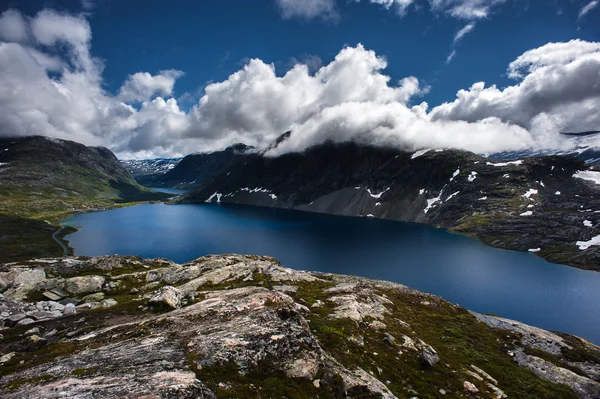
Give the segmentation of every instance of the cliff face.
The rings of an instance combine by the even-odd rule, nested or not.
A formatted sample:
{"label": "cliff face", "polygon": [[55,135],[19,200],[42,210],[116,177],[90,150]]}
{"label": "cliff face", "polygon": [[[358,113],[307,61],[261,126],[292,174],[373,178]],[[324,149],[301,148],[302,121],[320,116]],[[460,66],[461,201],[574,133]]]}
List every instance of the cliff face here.
{"label": "cliff face", "polygon": [[351,143],[321,145],[300,153],[271,157],[254,154],[221,170],[183,200],[187,202],[217,202],[279,207],[352,216],[370,216],[396,220],[425,223],[475,236],[494,246],[523,251],[532,250],[550,261],[600,271],[600,247],[580,245],[600,234],[598,213],[600,209],[599,186],[593,181],[600,173],[594,170],[581,174],[589,168],[584,162],[575,158],[559,156],[532,157],[514,161],[494,161],[466,152],[451,150],[409,153],[391,149],[359,146]]}
{"label": "cliff face", "polygon": [[118,257],[40,259],[0,266],[0,304],[2,329],[0,343],[0,395],[4,398],[149,398],[255,398],[276,397],[303,398],[401,398],[409,397],[552,398],[596,398],[600,396],[600,348],[576,337],[545,331],[501,318],[475,314],[435,296],[418,292],[398,284],[355,277],[298,271],[283,267],[273,258],[253,256],[223,255],[203,257],[182,266],[165,260]]}

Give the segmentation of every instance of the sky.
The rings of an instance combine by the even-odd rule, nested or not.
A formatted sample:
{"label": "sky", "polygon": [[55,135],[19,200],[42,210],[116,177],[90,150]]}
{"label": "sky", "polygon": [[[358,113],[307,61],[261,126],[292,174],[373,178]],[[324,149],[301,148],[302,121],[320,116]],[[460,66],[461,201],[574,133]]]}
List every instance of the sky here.
{"label": "sky", "polygon": [[[506,151],[566,149],[573,144],[558,132],[600,130],[600,1],[581,0],[267,0],[143,1],[89,0],[0,0],[0,136],[42,135],[109,147],[121,158],[171,157],[218,149],[239,142],[263,148],[287,130],[293,131],[289,139],[270,154],[301,150],[328,140],[394,146],[409,150],[425,148],[457,148],[482,153]],[[591,137],[586,144],[600,148],[600,139]]]}

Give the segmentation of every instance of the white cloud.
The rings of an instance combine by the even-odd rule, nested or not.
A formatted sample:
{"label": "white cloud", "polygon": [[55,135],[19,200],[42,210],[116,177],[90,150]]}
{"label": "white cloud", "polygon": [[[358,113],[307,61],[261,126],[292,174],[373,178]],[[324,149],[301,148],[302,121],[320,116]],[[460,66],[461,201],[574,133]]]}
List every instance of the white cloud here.
{"label": "white cloud", "polygon": [[447,56],[446,60],[446,64],[448,64],[453,61],[453,60],[456,56],[456,51],[454,48],[448,56]]}
{"label": "white cloud", "polygon": [[470,20],[486,18],[489,16],[493,8],[506,2],[508,0],[429,0],[430,6],[433,11],[446,13],[454,17],[462,19]]}
{"label": "white cloud", "polygon": [[183,76],[183,72],[176,70],[165,70],[154,76],[146,72],[139,72],[129,76],[125,83],[121,86],[119,93],[119,98],[123,101],[128,102],[143,101],[147,101],[156,95],[169,96],[173,94],[173,89],[176,79]]}
{"label": "white cloud", "polygon": [[595,8],[600,4],[598,0],[593,0],[586,4],[580,11],[578,15],[578,20],[582,19],[582,18]]}
{"label": "white cloud", "polygon": [[475,28],[475,22],[471,22],[467,24],[456,33],[453,40],[453,44],[454,44],[458,43],[461,39]]}
{"label": "white cloud", "polygon": [[18,11],[9,9],[0,15],[0,40],[10,42],[16,42],[18,43],[26,41],[28,36],[27,24],[23,16]]}
{"label": "white cloud", "polygon": [[549,43],[539,48],[526,52],[509,65],[508,72],[510,76],[519,80],[515,85],[500,89],[494,85],[486,87],[484,82],[475,83],[469,90],[460,90],[455,101],[443,104],[433,109],[431,115],[433,120],[462,120],[474,123],[492,117],[520,126],[531,131],[533,137],[537,139],[541,148],[561,145],[561,140],[557,133],[564,130],[573,131],[596,130],[600,124],[600,115],[597,111],[600,107],[600,43],[592,43],[576,40],[568,43]]}
{"label": "white cloud", "polygon": [[[25,31],[32,32],[29,41],[0,43],[0,136],[37,134],[74,140],[90,145],[106,145],[124,157],[171,156],[219,148],[238,142],[265,147],[286,130],[293,129],[292,135],[276,152],[295,151],[328,140],[392,145],[408,149],[451,147],[480,152],[519,150],[563,146],[559,130],[584,130],[600,127],[600,44],[581,41],[548,44],[524,53],[508,66],[508,73],[517,80],[514,85],[501,89],[481,82],[458,92],[456,100],[429,110],[427,103],[412,105],[427,89],[415,76],[393,81],[385,73],[386,59],[360,45],[343,48],[332,62],[312,70],[302,61],[283,74],[276,74],[275,66],[254,58],[226,80],[208,85],[198,103],[188,113],[182,110],[173,96],[173,85],[182,72],[169,70],[153,75],[143,72],[131,74],[116,96],[103,90],[101,62],[90,55],[91,29],[85,18],[44,10],[32,18],[20,17],[26,22]],[[126,102],[144,101],[135,107]]]}
{"label": "white cloud", "polygon": [[338,18],[338,13],[336,5],[336,0],[275,0],[276,3],[280,10],[281,14],[284,19],[290,19],[296,17],[309,20],[318,17],[330,20],[334,20]]}

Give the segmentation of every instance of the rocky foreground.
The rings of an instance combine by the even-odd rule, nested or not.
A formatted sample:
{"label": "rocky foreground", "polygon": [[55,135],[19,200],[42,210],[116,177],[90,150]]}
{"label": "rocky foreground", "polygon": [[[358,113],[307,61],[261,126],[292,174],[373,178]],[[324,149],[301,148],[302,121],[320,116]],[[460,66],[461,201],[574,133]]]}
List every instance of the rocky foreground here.
{"label": "rocky foreground", "polygon": [[514,321],[472,313],[438,297],[412,290],[402,285],[348,276],[297,271],[283,267],[273,258],[253,256],[224,255],[203,257],[182,266],[165,260],[118,257],[43,259],[0,265],[0,398],[430,398],[434,397],[471,398],[600,398],[600,348],[579,338],[530,327]]}

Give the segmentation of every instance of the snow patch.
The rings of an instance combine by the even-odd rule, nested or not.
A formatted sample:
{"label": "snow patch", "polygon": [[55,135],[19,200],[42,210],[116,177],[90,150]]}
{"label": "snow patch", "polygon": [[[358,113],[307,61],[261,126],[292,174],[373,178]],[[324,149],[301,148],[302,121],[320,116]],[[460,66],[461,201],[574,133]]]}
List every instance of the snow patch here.
{"label": "snow patch", "polygon": [[220,202],[222,195],[223,194],[216,192],[212,194],[205,202],[209,203],[212,202],[213,198],[215,198],[216,196],[217,201],[215,202],[220,203],[221,201]]}
{"label": "snow patch", "polygon": [[461,192],[459,191],[457,191],[446,198],[445,202],[449,201],[451,199],[456,196]]}
{"label": "snow patch", "polygon": [[485,196],[478,199],[479,200],[487,200],[488,198],[489,197]]}
{"label": "snow patch", "polygon": [[503,167],[511,165],[521,165],[523,162],[523,160],[516,160],[518,161],[513,161],[498,163],[486,162],[487,165],[492,166],[499,167]]}
{"label": "snow patch", "polygon": [[521,196],[528,198],[529,200],[532,194],[533,195],[538,194],[538,190],[534,189],[529,189],[526,193]]}
{"label": "snow patch", "polygon": [[429,199],[427,199],[427,206],[424,210],[424,213],[427,214],[431,208],[435,207],[435,204],[440,201],[443,190],[442,190],[437,197]]}
{"label": "snow patch", "polygon": [[599,235],[592,238],[588,241],[577,241],[576,244],[579,248],[581,250],[585,250],[591,247],[592,246],[596,246],[600,245],[600,235]]}
{"label": "snow patch", "polygon": [[600,184],[600,172],[596,171],[579,171],[573,175],[574,178],[578,178],[580,179],[592,181],[596,184]]}
{"label": "snow patch", "polygon": [[377,206],[381,206],[381,202],[378,202],[374,205]]}
{"label": "snow patch", "polygon": [[587,227],[593,227],[593,223],[592,222],[588,220],[584,220],[583,223],[584,226]]}
{"label": "snow patch", "polygon": [[374,217],[374,215],[372,214],[367,214],[366,217]]}
{"label": "snow patch", "polygon": [[277,200],[277,196],[274,194],[270,194],[270,196],[273,200]]}
{"label": "snow patch", "polygon": [[476,178],[477,176],[477,172],[473,171],[472,171],[468,177],[469,178],[467,178],[469,182],[473,182]]}
{"label": "snow patch", "polygon": [[368,192],[371,197],[374,198],[378,199],[381,198],[382,195],[390,189],[389,187],[383,191],[377,194],[373,194],[370,190],[371,189],[367,189]]}
{"label": "snow patch", "polygon": [[450,179],[450,181],[453,181],[456,176],[458,176],[459,173],[460,175],[460,170],[458,167],[456,171],[455,171]]}
{"label": "snow patch", "polygon": [[528,249],[529,252],[536,253],[541,251],[541,248],[536,248],[532,249]]}
{"label": "snow patch", "polygon": [[561,192],[560,191],[556,191],[555,194],[556,195],[561,195]]}
{"label": "snow patch", "polygon": [[430,151],[432,150],[430,149],[424,149],[422,150],[416,151],[416,152],[412,154],[411,159],[414,159],[419,157],[425,154]]}
{"label": "snow patch", "polygon": [[423,195],[425,193],[425,189],[420,189],[419,191],[419,195]]}
{"label": "snow patch", "polygon": [[520,216],[529,216],[533,215],[533,212],[531,211],[527,211],[522,213],[521,212]]}

